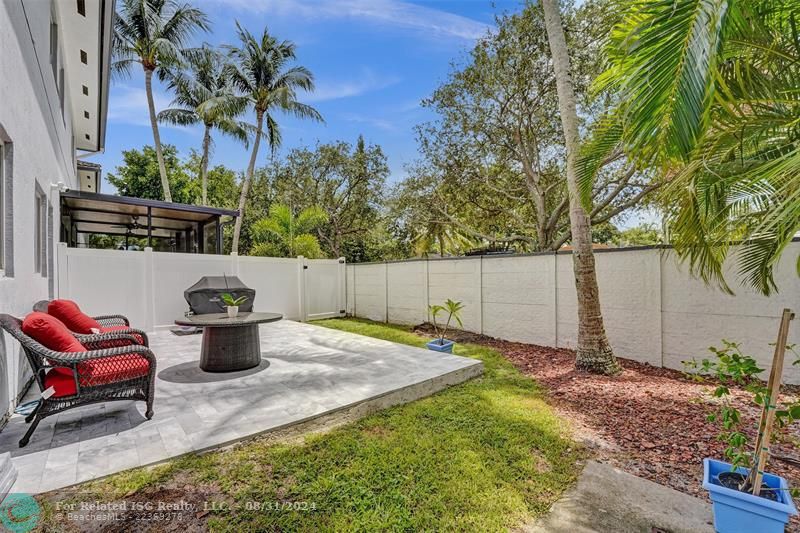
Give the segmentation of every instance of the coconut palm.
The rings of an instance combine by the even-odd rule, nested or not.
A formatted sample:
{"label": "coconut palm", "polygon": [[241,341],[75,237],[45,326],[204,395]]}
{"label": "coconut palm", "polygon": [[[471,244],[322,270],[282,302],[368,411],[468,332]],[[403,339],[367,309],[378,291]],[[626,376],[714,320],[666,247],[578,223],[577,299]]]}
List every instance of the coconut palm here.
{"label": "coconut palm", "polygon": [[114,24],[113,55],[112,73],[116,76],[129,76],[135,64],[140,64],[144,71],[146,96],[165,201],[171,202],[172,200],[161,144],[152,89],[152,77],[154,73],[162,80],[169,69],[181,63],[183,50],[192,36],[199,31],[207,31],[209,27],[208,19],[204,13],[188,4],[179,3],[174,0],[120,0],[121,9],[117,11]]}
{"label": "coconut palm", "polygon": [[301,118],[309,118],[322,121],[322,117],[314,108],[297,100],[297,90],[311,91],[314,87],[313,76],[309,70],[301,66],[289,66],[296,57],[296,45],[290,41],[279,41],[265,28],[259,40],[237,22],[238,35],[241,42],[239,46],[226,46],[232,61],[225,70],[239,91],[246,96],[256,115],[256,129],[251,155],[240,194],[239,215],[236,219],[231,252],[237,253],[246,202],[265,125],[268,144],[273,153],[281,141],[281,131],[273,113],[279,110]]}
{"label": "coconut palm", "polygon": [[[664,191],[673,243],[678,254],[688,262],[693,272],[731,292],[723,276],[723,266],[735,243],[742,244],[736,255],[741,281],[768,295],[776,290],[772,270],[791,239],[800,229],[800,62],[800,3],[768,0],[636,0],[611,36],[611,66],[600,80],[601,86],[615,90],[621,102],[609,119],[605,139],[594,144],[601,149],[586,155],[594,160],[619,146],[643,165],[659,168],[670,182]],[[591,183],[590,171],[584,178],[584,187]]]}
{"label": "coconut palm", "polygon": [[160,121],[182,126],[202,124],[204,128],[201,152],[200,171],[202,195],[202,205],[207,205],[207,173],[212,142],[211,133],[214,128],[248,145],[248,125],[236,118],[246,110],[248,103],[246,98],[236,95],[230,79],[224,72],[223,57],[210,47],[204,46],[186,53],[188,69],[166,73],[166,79],[176,96],[171,105],[175,106],[162,111],[157,115]]}
{"label": "coconut palm", "polygon": [[255,244],[251,255],[264,256],[293,257],[299,255],[313,259],[323,257],[318,239],[313,233],[318,227],[328,221],[328,217],[325,211],[319,206],[312,206],[305,209],[296,215],[289,206],[282,204],[272,204],[269,210],[269,216],[254,223],[253,230]]}
{"label": "coconut palm", "polygon": [[579,123],[575,93],[571,78],[569,56],[560,14],[558,0],[541,0],[556,81],[560,115],[564,131],[566,151],[566,171],[573,253],[573,263],[578,305],[578,338],[576,354],[576,368],[603,374],[614,374],[620,370],[606,334],[601,310],[592,244],[590,219],[580,200],[577,168],[580,146]]}

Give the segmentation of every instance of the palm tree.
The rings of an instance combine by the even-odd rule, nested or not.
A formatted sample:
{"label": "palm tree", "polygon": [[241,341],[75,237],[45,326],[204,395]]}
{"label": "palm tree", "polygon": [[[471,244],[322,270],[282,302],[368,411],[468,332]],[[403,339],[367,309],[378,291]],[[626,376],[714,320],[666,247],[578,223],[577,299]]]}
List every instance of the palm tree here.
{"label": "palm tree", "polygon": [[312,232],[320,226],[328,221],[328,217],[325,211],[319,206],[314,206],[304,209],[296,216],[288,205],[281,204],[272,204],[270,208],[268,217],[255,222],[253,226],[254,239],[256,243],[252,251],[252,255],[265,256],[294,257],[298,255],[313,259],[322,257],[322,252],[318,239]]}
{"label": "palm tree", "polygon": [[573,262],[578,304],[578,333],[576,367],[591,372],[606,374],[618,373],[619,368],[605,332],[599,296],[592,245],[590,220],[580,198],[578,183],[577,167],[580,148],[580,137],[575,94],[570,74],[570,65],[568,51],[560,14],[558,0],[541,0],[555,75],[560,114],[565,137],[567,186],[570,206],[569,213],[571,228],[573,252]]}
{"label": "palm tree", "polygon": [[[723,275],[723,266],[735,243],[742,245],[736,255],[741,281],[768,295],[777,290],[772,271],[790,240],[800,229],[800,161],[800,38],[796,29],[800,23],[800,4],[774,0],[676,0],[672,1],[636,0],[611,35],[611,66],[599,82],[619,94],[619,104],[607,122],[616,125],[599,132],[596,152],[587,154],[587,158],[602,158],[602,152],[622,148],[643,166],[658,168],[669,180],[662,199],[667,207],[672,241],[679,256],[688,262],[693,273],[732,292]],[[587,173],[585,186],[591,183],[591,173]]]}
{"label": "palm tree", "polygon": [[296,93],[298,89],[309,91],[313,90],[313,76],[309,70],[301,66],[288,66],[296,57],[296,45],[290,41],[279,41],[264,28],[261,38],[257,39],[237,22],[238,34],[241,42],[240,47],[226,46],[233,61],[225,69],[235,86],[246,96],[256,115],[256,126],[254,142],[239,201],[239,215],[236,219],[231,252],[237,253],[246,202],[255,167],[262,134],[266,122],[268,142],[273,153],[281,141],[281,133],[272,111],[280,110],[301,118],[322,119],[321,115],[312,106],[298,102]]}
{"label": "palm tree", "polygon": [[182,4],[172,0],[121,0],[121,8],[116,14],[114,25],[113,56],[112,72],[118,76],[129,76],[135,63],[141,64],[145,75],[145,86],[150,120],[159,167],[164,197],[166,201],[171,202],[172,198],[162,151],[152,90],[152,77],[155,72],[162,80],[168,70],[182,61],[182,51],[190,38],[199,30],[207,31],[209,27],[208,19],[204,13],[188,4]]}
{"label": "palm tree", "polygon": [[207,205],[207,172],[209,161],[209,154],[212,142],[211,131],[215,128],[248,146],[248,125],[235,118],[246,111],[248,103],[246,98],[236,95],[230,79],[224,72],[223,57],[210,47],[204,46],[186,53],[188,71],[179,70],[167,73],[166,78],[176,95],[171,105],[178,106],[161,111],[157,116],[160,121],[184,126],[202,123],[204,128],[200,169],[202,196],[202,205]]}

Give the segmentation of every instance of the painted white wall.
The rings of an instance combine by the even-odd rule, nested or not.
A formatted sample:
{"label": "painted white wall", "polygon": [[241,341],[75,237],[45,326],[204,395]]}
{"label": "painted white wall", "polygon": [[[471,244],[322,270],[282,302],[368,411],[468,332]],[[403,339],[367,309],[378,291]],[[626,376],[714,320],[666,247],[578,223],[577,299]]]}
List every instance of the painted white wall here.
{"label": "painted white wall", "polygon": [[[745,352],[756,357],[765,368],[769,367],[782,309],[789,307],[799,314],[790,327],[789,343],[800,343],[800,281],[794,264],[800,252],[800,241],[789,245],[776,269],[776,280],[781,292],[768,298],[744,287],[733,285],[736,295],[729,295],[692,277],[671,250],[643,249],[603,251],[595,254],[601,303],[608,336],[618,356],[657,366],[684,369],[681,361],[709,356],[708,346],[720,346],[722,338],[741,343]],[[348,313],[360,317],[406,324],[415,324],[425,321],[427,303],[440,303],[449,298],[464,302],[464,328],[498,338],[548,346],[575,348],[577,336],[577,304],[571,254],[542,254],[536,255],[411,261],[382,264],[348,265],[347,280],[356,287],[348,287]],[[800,383],[800,366],[787,365],[783,374],[787,383]],[[736,281],[735,262],[730,261],[727,280]]]}
{"label": "painted white wall", "polygon": [[[49,184],[62,181],[69,187],[77,187],[73,143],[72,120],[69,107],[69,86],[64,96],[65,108],[62,112],[57,86],[50,63],[49,36],[51,12],[51,2],[39,0],[0,1],[0,127],[0,138],[11,147],[12,179],[13,191],[4,191],[13,203],[13,215],[4,221],[13,225],[13,278],[8,269],[0,273],[0,312],[21,316],[30,311],[33,302],[48,297],[48,279],[34,272],[34,206],[36,185],[46,194],[53,209],[52,226],[54,241],[58,241],[59,195]],[[6,367],[0,369],[0,417],[11,408],[30,372],[19,345],[6,334],[0,332],[0,360]],[[59,49],[62,64],[64,50]],[[5,186],[5,176],[0,182]]]}
{"label": "painted white wall", "polygon": [[319,260],[192,254],[145,251],[127,251],[69,248],[63,243],[58,246],[59,260],[57,297],[75,300],[88,315],[116,314],[127,315],[134,326],[150,331],[157,328],[173,327],[175,319],[182,317],[188,308],[182,292],[204,276],[237,275],[243,283],[256,291],[254,310],[282,313],[287,319],[302,320],[338,316],[344,302],[344,265],[337,260]]}

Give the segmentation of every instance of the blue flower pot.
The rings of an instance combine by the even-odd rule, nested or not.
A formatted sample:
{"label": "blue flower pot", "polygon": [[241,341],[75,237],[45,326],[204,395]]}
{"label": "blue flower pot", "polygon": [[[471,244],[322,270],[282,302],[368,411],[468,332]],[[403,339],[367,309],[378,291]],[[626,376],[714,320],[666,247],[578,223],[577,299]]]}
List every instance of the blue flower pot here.
{"label": "blue flower pot", "polygon": [[431,350],[444,353],[452,353],[453,347],[455,343],[453,341],[445,339],[441,345],[439,339],[435,339],[429,342],[425,345]]}
{"label": "blue flower pot", "polygon": [[[786,480],[776,475],[765,473],[762,480],[768,487],[783,489],[776,491],[778,502],[722,486],[717,479],[720,473],[732,471],[731,464],[707,458],[703,460],[704,468],[703,488],[709,491],[709,495],[712,500],[715,530],[719,533],[783,533],[790,515],[797,514],[797,510],[789,492]],[[746,475],[749,470],[740,466],[736,471]]]}

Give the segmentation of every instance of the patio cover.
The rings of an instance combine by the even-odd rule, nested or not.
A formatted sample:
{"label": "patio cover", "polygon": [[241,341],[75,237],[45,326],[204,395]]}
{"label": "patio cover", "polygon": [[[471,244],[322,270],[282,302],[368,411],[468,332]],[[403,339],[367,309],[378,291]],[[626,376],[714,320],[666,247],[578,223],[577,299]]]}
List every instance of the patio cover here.
{"label": "patio cover", "polygon": [[153,246],[155,241],[165,239],[182,244],[180,251],[206,253],[222,253],[221,226],[238,216],[238,211],[211,207],[172,203],[155,200],[78,191],[61,192],[61,219],[62,223],[61,240],[76,248],[81,240],[78,236],[93,234],[140,238],[146,238],[149,246]]}

